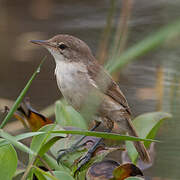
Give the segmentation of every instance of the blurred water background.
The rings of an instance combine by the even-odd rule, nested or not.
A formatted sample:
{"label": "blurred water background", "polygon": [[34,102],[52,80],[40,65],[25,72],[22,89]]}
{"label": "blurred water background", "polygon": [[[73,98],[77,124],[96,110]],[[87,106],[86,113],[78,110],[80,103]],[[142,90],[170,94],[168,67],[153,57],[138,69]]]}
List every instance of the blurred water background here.
{"label": "blurred water background", "polygon": [[[55,102],[60,96],[56,83],[54,72],[55,64],[52,58],[45,49],[35,46],[28,41],[33,39],[47,39],[57,34],[62,33],[70,34],[78,37],[86,42],[91,48],[94,54],[97,54],[101,38],[107,23],[107,17],[112,3],[108,0],[95,1],[81,0],[72,1],[74,0],[31,0],[27,1],[17,0],[0,0],[0,108],[9,103],[9,100],[15,100],[44,55],[48,55],[48,59],[44,64],[41,73],[34,81],[27,95],[31,98],[31,102],[36,109],[40,110]],[[176,179],[180,178],[179,164],[180,154],[180,140],[179,136],[180,132],[179,112],[178,110],[180,103],[179,98],[180,72],[179,74],[180,64],[180,53],[179,49],[180,43],[180,38],[176,37],[173,41],[165,43],[165,45],[141,57],[136,61],[123,68],[119,74],[114,77],[119,83],[122,90],[126,96],[134,116],[147,112],[162,110],[173,114],[173,118],[165,122],[161,128],[157,138],[164,142],[156,145],[157,152],[154,165],[147,173],[152,180]],[[158,0],[154,1],[142,0],[133,0],[131,6],[131,15],[127,20],[128,31],[126,41],[122,51],[123,51],[147,37],[150,33],[155,32],[163,26],[180,19],[180,1],[176,0]],[[113,15],[112,34],[119,21],[119,16],[122,11],[123,1],[114,1],[116,8]]]}

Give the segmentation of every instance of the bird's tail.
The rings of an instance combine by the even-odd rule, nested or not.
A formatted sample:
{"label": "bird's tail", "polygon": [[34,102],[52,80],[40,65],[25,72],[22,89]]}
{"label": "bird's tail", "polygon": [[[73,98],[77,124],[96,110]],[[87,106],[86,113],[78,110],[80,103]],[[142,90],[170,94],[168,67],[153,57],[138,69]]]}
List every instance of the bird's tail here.
{"label": "bird's tail", "polygon": [[[139,154],[140,157],[144,162],[149,163],[151,162],[150,156],[144,145],[142,141],[135,141],[133,142],[136,149]],[[128,130],[128,134],[132,136],[138,137],[138,135],[134,127],[133,126],[132,122],[129,118],[128,120],[127,118],[129,126]]]}

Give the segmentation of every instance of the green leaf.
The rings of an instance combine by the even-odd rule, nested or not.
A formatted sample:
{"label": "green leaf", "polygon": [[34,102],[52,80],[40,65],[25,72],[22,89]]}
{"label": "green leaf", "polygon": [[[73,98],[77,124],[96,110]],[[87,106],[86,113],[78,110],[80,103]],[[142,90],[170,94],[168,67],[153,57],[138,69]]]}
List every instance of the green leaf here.
{"label": "green leaf", "polygon": [[[139,137],[144,138],[150,139],[154,139],[161,124],[165,119],[171,118],[171,115],[167,113],[163,112],[153,112],[149,113],[146,113],[141,115],[137,117],[133,120],[133,124],[135,128],[138,133]],[[138,156],[138,154],[132,142],[126,141],[126,148],[129,156],[131,160],[134,164]],[[144,143],[147,148],[149,147],[151,142],[146,142],[148,141],[144,142]]]}
{"label": "green leaf", "polygon": [[51,138],[48,142],[47,140],[47,143],[44,144],[41,148],[38,154],[40,155],[38,156],[41,156],[45,154],[50,148],[52,145],[53,147],[53,143],[54,145],[58,140],[62,138],[63,137],[55,137]]}
{"label": "green leaf", "polygon": [[[75,180],[73,177],[65,172],[61,171],[53,171],[53,173],[58,180]],[[51,178],[49,177],[47,177],[47,180],[51,180]]]}
{"label": "green leaf", "polygon": [[105,139],[120,140],[134,141],[138,141],[153,142],[158,142],[160,141],[149,139],[140,138],[126,135],[122,135],[113,133],[95,132],[91,131],[87,131],[83,130],[79,131],[71,130],[72,131],[67,130],[67,131],[62,130],[60,131],[53,131],[50,133],[58,133],[62,134],[60,133],[67,134],[75,134],[80,135],[91,136],[100,137]]}
{"label": "green leaf", "polygon": [[12,107],[3,121],[0,125],[0,128],[3,128],[5,125],[11,118],[16,110],[20,104],[26,93],[30,87],[32,83],[32,82],[35,78],[36,76],[40,71],[40,69],[42,65],[46,58],[47,57],[44,57],[40,64],[29,80],[24,88],[16,100]]}
{"label": "green leaf", "polygon": [[15,177],[20,175],[21,174],[25,172],[25,169],[18,169],[17,167],[15,174],[14,172],[13,178],[15,178]]}
{"label": "green leaf", "polygon": [[57,161],[53,158],[51,158],[53,157],[47,154],[44,154],[43,158],[49,166],[50,167],[55,170],[60,171],[65,171],[69,173],[70,173],[70,170],[67,168],[63,166],[57,164]]}
{"label": "green leaf", "polygon": [[[45,133],[47,134],[42,134],[35,137],[33,137],[30,147],[32,150],[38,154],[41,148],[46,142],[46,140],[50,137],[50,133]],[[41,128],[40,128],[38,132],[42,132],[41,131],[45,132],[49,132],[49,131],[54,129],[55,125],[56,124],[51,124],[46,126],[45,126]],[[32,160],[32,156],[30,156],[29,159],[30,162]]]}
{"label": "green leaf", "polygon": [[[61,138],[63,137],[67,137],[66,136],[65,134],[58,135],[60,134],[51,134],[50,132],[53,130],[57,130],[62,129],[59,125],[53,124],[49,124],[39,129],[40,132],[46,132],[46,134],[41,134],[37,136],[33,137],[32,142],[30,148],[34,151],[41,157],[45,160],[50,167],[55,169],[58,170],[62,170],[66,171],[68,170],[61,165],[58,165],[56,161],[51,157],[46,154],[45,153],[50,149],[53,144]],[[41,164],[41,163],[38,158],[34,164]],[[29,163],[32,159],[32,156],[29,157]]]}
{"label": "green leaf", "polygon": [[0,147],[0,175],[1,179],[5,180],[9,180],[12,179],[13,176],[16,170],[17,166],[17,161],[18,161],[16,152],[12,145],[5,145],[7,146]]}
{"label": "green leaf", "polygon": [[34,156],[37,154],[34,152],[29,148],[20,142],[16,140],[16,137],[12,136],[9,134],[5,132],[1,129],[0,130],[0,136],[6,140],[10,143],[12,144],[17,148],[24,152],[28,153],[33,156]]}
{"label": "green leaf", "polygon": [[[50,178],[50,180],[60,180],[58,179],[54,176],[50,174],[49,173],[44,171],[38,167],[34,166],[33,169],[34,174],[35,173],[40,177],[40,173],[42,177],[45,177],[45,176]],[[47,179],[48,178],[46,178],[46,179]],[[42,179],[42,180],[43,180],[44,179]],[[41,179],[40,179],[40,180],[41,180]]]}
{"label": "green leaf", "polygon": [[28,132],[26,133],[20,134],[16,136],[15,136],[17,140],[21,140],[31,137],[35,136],[46,133],[44,132]]}
{"label": "green leaf", "polygon": [[46,172],[39,168],[34,166],[33,170],[37,173],[37,171],[40,176],[40,174],[44,177],[46,177],[46,180],[75,180],[71,175],[63,171],[52,171],[53,175],[51,174],[49,173],[51,172]]}
{"label": "green leaf", "polygon": [[[52,146],[50,150],[53,155],[53,156],[57,158],[60,153],[58,151],[62,149],[67,149],[71,147],[80,137],[81,136],[69,136],[67,137],[62,139]],[[87,150],[88,149],[83,147],[81,148],[80,148],[74,152],[68,153],[68,154],[63,156],[61,159],[61,165],[62,165],[70,169],[71,169],[73,164],[74,164],[74,161],[81,157]]]}
{"label": "green leaf", "polygon": [[[30,137],[39,135],[40,134],[44,134],[44,132],[27,132],[29,133],[24,133],[16,136],[14,137],[16,140],[17,141],[25,139]],[[4,139],[0,139],[0,147],[6,145],[10,143],[8,141]]]}
{"label": "green leaf", "polygon": [[[57,125],[55,124],[51,124],[44,126],[41,128],[40,128],[38,132],[46,132],[45,134],[41,134],[33,137],[30,147],[33,151],[40,155],[39,153],[43,154],[43,152],[47,151],[50,146],[51,144],[52,146],[52,141],[48,143],[48,141],[52,138],[58,136],[55,134],[51,135],[50,131],[57,129]],[[67,135],[63,135],[62,133],[61,137],[65,137]],[[31,161],[32,157],[31,155],[29,160]],[[41,149],[44,148],[45,148],[45,151]],[[44,146],[48,145],[47,146],[47,147]],[[47,143],[49,144],[46,144]]]}
{"label": "green leaf", "polygon": [[136,177],[129,177],[124,180],[144,180],[144,178]]}
{"label": "green leaf", "polygon": [[55,112],[56,118],[56,122],[63,127],[66,126],[70,126],[77,127],[83,129],[87,129],[87,126],[86,122],[78,112],[74,110],[71,106],[67,105],[64,101],[60,101],[60,100],[56,102],[56,107]]}
{"label": "green leaf", "polygon": [[33,175],[35,175],[38,180],[47,180],[42,173],[43,172],[38,171],[35,167],[32,171]]}

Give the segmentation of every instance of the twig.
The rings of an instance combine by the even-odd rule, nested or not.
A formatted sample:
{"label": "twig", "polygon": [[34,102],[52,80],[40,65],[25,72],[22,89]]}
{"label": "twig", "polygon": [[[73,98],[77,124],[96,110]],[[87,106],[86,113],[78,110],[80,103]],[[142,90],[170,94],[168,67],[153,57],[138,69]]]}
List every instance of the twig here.
{"label": "twig", "polygon": [[51,174],[52,175],[54,176],[53,171],[43,158],[38,155],[39,160],[40,160],[49,171]]}

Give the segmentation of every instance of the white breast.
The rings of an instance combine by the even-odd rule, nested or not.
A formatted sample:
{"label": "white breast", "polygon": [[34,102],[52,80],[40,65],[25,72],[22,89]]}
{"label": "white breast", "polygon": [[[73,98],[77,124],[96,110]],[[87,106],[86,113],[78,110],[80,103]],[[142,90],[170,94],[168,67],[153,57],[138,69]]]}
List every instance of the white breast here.
{"label": "white breast", "polygon": [[88,94],[90,87],[91,85],[92,87],[91,81],[93,81],[89,78],[86,67],[83,63],[59,61],[56,63],[55,75],[56,73],[57,83],[59,88],[65,98],[75,109],[79,109],[84,99]]}
{"label": "white breast", "polygon": [[86,77],[83,77],[82,74],[84,75],[88,72],[87,71],[86,67],[82,64],[81,64],[74,62],[68,62],[60,61],[56,63],[56,67],[55,72],[57,80],[60,82],[60,88],[71,88],[75,89],[79,88],[79,82],[80,84],[82,80],[83,82]]}
{"label": "white breast", "polygon": [[62,55],[56,51],[50,48],[48,48],[48,49],[53,56],[55,60],[56,64],[55,74],[56,76],[58,86],[61,92],[64,97],[76,110],[80,109],[83,103],[83,102],[87,97],[92,88],[97,88],[95,83],[88,75],[88,71],[86,67],[83,63],[77,62],[70,62]]}

